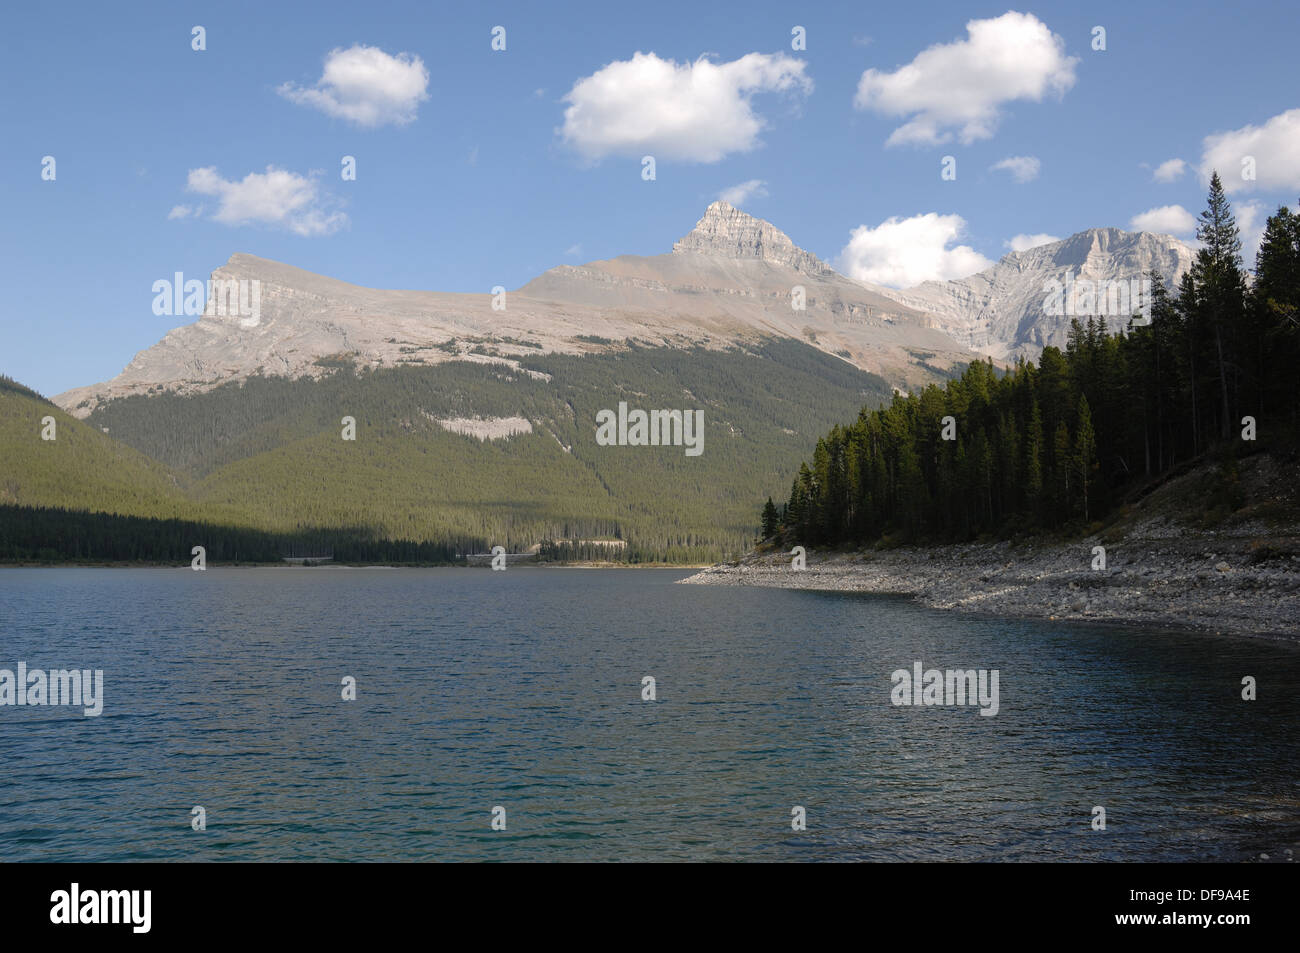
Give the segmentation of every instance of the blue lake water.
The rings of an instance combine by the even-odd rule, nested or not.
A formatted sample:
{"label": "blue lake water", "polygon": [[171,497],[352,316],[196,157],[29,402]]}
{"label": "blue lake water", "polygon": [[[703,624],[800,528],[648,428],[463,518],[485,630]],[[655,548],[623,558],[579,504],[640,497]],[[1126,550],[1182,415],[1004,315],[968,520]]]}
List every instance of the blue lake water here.
{"label": "blue lake water", "polygon": [[[78,708],[0,706],[0,860],[1230,860],[1296,843],[1300,821],[1300,650],[1290,644],[1156,631],[989,619],[925,610],[902,598],[678,585],[682,571],[306,569],[211,569],[202,574],[185,569],[13,569],[0,571],[0,667],[103,669],[104,714],[86,719]],[[902,707],[891,704],[891,671],[924,667],[999,670],[999,712],[987,718],[975,707]],[[1240,699],[1244,675],[1258,678],[1258,701]],[[191,807],[207,809],[207,831],[190,830]],[[791,808],[806,809],[807,831],[791,830]],[[1094,805],[1107,809],[1107,830],[1091,830]],[[357,700],[341,699],[343,677],[357,679]],[[656,678],[657,700],[641,700],[646,675]],[[505,808],[506,830],[490,827],[497,806]]]}

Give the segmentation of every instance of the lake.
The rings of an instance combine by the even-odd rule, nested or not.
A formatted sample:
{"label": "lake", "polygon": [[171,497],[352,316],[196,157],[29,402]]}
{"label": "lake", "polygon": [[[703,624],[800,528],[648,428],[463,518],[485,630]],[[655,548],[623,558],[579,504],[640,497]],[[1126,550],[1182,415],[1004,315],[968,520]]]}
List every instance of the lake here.
{"label": "lake", "polygon": [[[1300,650],[1287,643],[1062,623],[1000,620],[926,610],[903,598],[771,589],[673,585],[690,573],[675,570],[236,568],[208,569],[12,569],[0,571],[0,669],[103,669],[103,712],[94,718],[73,707],[0,706],[0,860],[483,860],[1042,861],[1232,860],[1295,843],[1300,816]],[[891,672],[924,668],[998,671],[998,712],[988,717],[975,705],[894,705]],[[1258,680],[1258,700],[1241,699],[1243,676]],[[206,831],[190,829],[195,806],[206,810]],[[1092,830],[1094,807],[1105,807],[1106,830]],[[356,678],[356,700],[342,699],[344,678]],[[795,807],[804,808],[806,830],[791,829]],[[644,677],[653,677],[655,700],[642,700]],[[504,808],[505,830],[493,830],[494,808]]]}

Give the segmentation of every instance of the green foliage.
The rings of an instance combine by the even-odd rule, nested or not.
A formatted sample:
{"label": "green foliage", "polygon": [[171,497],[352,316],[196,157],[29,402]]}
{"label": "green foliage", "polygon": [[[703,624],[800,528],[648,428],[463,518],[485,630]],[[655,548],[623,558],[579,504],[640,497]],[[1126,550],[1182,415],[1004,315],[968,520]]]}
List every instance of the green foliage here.
{"label": "green foliage", "polygon": [[[335,549],[358,534],[383,554],[388,543],[429,544],[479,552],[499,543],[515,553],[540,545],[549,558],[702,564],[744,551],[757,531],[748,501],[785,483],[781,462],[809,452],[818,433],[867,402],[878,404],[891,390],[883,380],[797,342],[774,341],[745,350],[628,348],[591,355],[527,354],[518,366],[462,361],[359,372],[349,364],[313,380],[256,377],[189,397],[168,393],[119,399],[98,408],[84,424],[58,412],[61,431],[55,459],[39,439],[35,407],[14,408],[16,424],[0,433],[0,449],[22,492],[7,502],[154,518],[172,518],[259,531],[284,542],[332,532]],[[703,409],[705,422],[703,454],[687,458],[682,447],[597,446],[594,416],[621,401],[636,409]],[[485,441],[446,430],[439,419],[517,417],[531,421],[532,433]],[[356,441],[341,440],[342,417],[356,418]],[[607,538],[624,542],[618,547],[596,545]],[[64,444],[64,420],[73,439]]]}
{"label": "green foliage", "polygon": [[771,497],[769,497],[762,513],[761,522],[761,533],[762,539],[767,539],[775,535],[779,527],[779,514]]}
{"label": "green foliage", "polygon": [[[1238,232],[1219,180],[1214,176],[1199,235],[1204,245],[1174,299],[1154,272],[1150,324],[1108,333],[1104,320],[1073,321],[1065,351],[1046,347],[1037,367],[1024,361],[1003,375],[979,361],[942,389],[933,386],[875,411],[862,410],[854,424],[831,428],[795,477],[784,520],[785,533],[801,542],[824,545],[898,538],[956,540],[1083,525],[1111,511],[1126,494],[1217,447],[1231,457],[1274,441],[1293,445],[1300,436],[1300,317],[1300,218],[1284,208],[1269,220],[1250,292],[1240,269]],[[1235,501],[1234,469],[1224,465],[1225,479],[1205,504],[1228,512]],[[1255,416],[1259,441],[1250,445],[1239,438],[1243,416]],[[958,420],[956,441],[941,440],[942,417]]]}
{"label": "green foliage", "polygon": [[53,403],[35,391],[19,383],[6,375],[0,374],[0,394],[9,393],[29,397],[53,407]]}
{"label": "green foliage", "polygon": [[21,507],[0,503],[0,562],[54,563],[96,561],[190,565],[193,547],[203,546],[208,562],[274,563],[296,553],[327,556],[340,563],[373,563],[448,564],[457,562],[457,553],[465,551],[456,545],[379,539],[363,530],[333,529],[281,534],[187,520],[159,519],[41,507]]}
{"label": "green foliage", "polygon": [[[11,383],[0,383],[0,503],[96,510],[111,513],[181,517],[193,515],[194,510],[182,492],[173,474],[164,466],[69,415],[30,390]],[[54,440],[42,439],[45,417],[54,418]]]}

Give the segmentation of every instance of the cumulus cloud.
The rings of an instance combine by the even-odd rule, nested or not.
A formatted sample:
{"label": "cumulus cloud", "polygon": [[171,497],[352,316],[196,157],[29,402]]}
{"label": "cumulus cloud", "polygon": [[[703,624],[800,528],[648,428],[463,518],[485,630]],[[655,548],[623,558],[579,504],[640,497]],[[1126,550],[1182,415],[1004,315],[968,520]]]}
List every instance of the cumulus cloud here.
{"label": "cumulus cloud", "polygon": [[284,229],[302,236],[329,235],[348,223],[345,213],[329,210],[330,200],[321,193],[314,179],[268,165],[266,173],[250,173],[240,181],[228,180],[222,177],[214,166],[189,170],[187,185],[189,191],[218,199],[218,207],[211,219],[228,225],[260,224]]}
{"label": "cumulus cloud", "polygon": [[752,197],[768,197],[765,180],[752,179],[721,191],[717,197],[728,204],[739,207],[744,204]]}
{"label": "cumulus cloud", "polygon": [[1169,205],[1154,208],[1134,216],[1130,221],[1130,225],[1136,230],[1175,235],[1184,235],[1195,232],[1197,221],[1193,215],[1180,205]]}
{"label": "cumulus cloud", "polygon": [[856,279],[896,288],[907,288],[928,280],[943,280],[966,277],[990,266],[994,263],[967,245],[948,246],[965,234],[966,222],[960,215],[928,213],[904,219],[892,217],[874,228],[862,225],[852,231],[849,242],[840,253],[838,265],[840,271]]}
{"label": "cumulus cloud", "polygon": [[1005,170],[1010,172],[1017,183],[1025,183],[1037,178],[1041,169],[1041,162],[1037,157],[1029,156],[1013,156],[1003,159],[991,166],[991,170]]}
{"label": "cumulus cloud", "polygon": [[1267,218],[1271,211],[1267,210],[1263,204],[1258,202],[1237,203],[1232,210],[1239,229],[1242,245],[1242,255],[1245,266],[1253,270],[1257,254],[1262,241]]}
{"label": "cumulus cloud", "polygon": [[1060,241],[1060,237],[1044,233],[1031,234],[1021,233],[1004,242],[1004,246],[1015,252],[1020,252],[1035,247]]}
{"label": "cumulus cloud", "polygon": [[173,206],[167,217],[168,220],[178,220],[183,219],[200,214],[202,210],[202,206],[198,206],[197,208],[179,204]]}
{"label": "cumulus cloud", "polygon": [[[1283,189],[1293,192],[1300,189],[1300,107],[1276,115],[1261,126],[1247,125],[1236,130],[1208,135],[1203,141],[1203,153],[1200,169],[1201,174],[1207,181],[1213,169],[1218,171],[1225,190],[1229,193],[1254,189]],[[1243,158],[1248,156],[1254,159],[1256,179],[1252,180],[1242,179]]]}
{"label": "cumulus cloud", "polygon": [[[1154,209],[1133,218],[1131,222],[1132,227],[1142,230],[1176,235],[1181,237],[1195,249],[1202,245],[1194,236],[1200,222],[1199,218],[1181,207],[1174,205]],[[1261,245],[1267,218],[1271,211],[1264,203],[1255,201],[1233,203],[1232,212],[1237,225],[1241,242],[1241,254],[1245,267],[1253,269],[1256,256]]]}
{"label": "cumulus cloud", "polygon": [[1078,58],[1066,56],[1064,41],[1033,15],[1010,11],[998,17],[967,22],[967,39],[931,46],[892,73],[869,68],[861,76],[854,101],[855,107],[891,117],[912,117],[890,135],[886,145],[942,143],[952,139],[954,129],[963,144],[992,137],[1001,118],[1003,104],[1018,100],[1042,101],[1047,94],[1063,95],[1074,83]]}
{"label": "cumulus cloud", "polygon": [[714,63],[702,57],[693,63],[681,63],[638,52],[630,60],[616,61],[577,81],[563,99],[568,104],[560,134],[564,142],[593,161],[611,155],[633,156],[652,155],[661,158],[706,163],[716,162],[730,153],[753,150],[766,123],[751,107],[754,94],[770,92],[807,95],[814,85],[806,75],[804,61],[786,56],[751,53],[731,62]]}
{"label": "cumulus cloud", "polygon": [[1166,161],[1157,166],[1153,173],[1154,181],[1164,183],[1172,182],[1183,175],[1186,170],[1187,164],[1183,159],[1175,158]]}
{"label": "cumulus cloud", "polygon": [[322,75],[314,86],[306,88],[287,82],[278,87],[279,94],[292,102],[313,107],[331,116],[348,120],[364,127],[374,127],[389,124],[403,125],[415,120],[419,103],[428,99],[429,75],[421,58],[409,53],[391,55],[376,47],[355,45],[348,49],[336,48],[327,54]]}

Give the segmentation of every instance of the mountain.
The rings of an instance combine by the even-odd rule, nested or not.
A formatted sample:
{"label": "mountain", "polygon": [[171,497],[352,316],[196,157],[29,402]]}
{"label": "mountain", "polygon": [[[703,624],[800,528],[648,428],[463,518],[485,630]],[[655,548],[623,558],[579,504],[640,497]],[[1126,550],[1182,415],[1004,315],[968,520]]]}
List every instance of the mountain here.
{"label": "mountain", "polygon": [[[1094,227],[1063,240],[1006,255],[993,267],[965,278],[943,282],[931,281],[906,290],[874,289],[894,301],[932,316],[934,325],[970,349],[1009,363],[1022,355],[1034,361],[1046,345],[1064,348],[1071,320],[1070,314],[1049,315],[1044,307],[1048,283],[1069,276],[1077,283],[1084,280],[1096,282],[1142,280],[1152,268],[1160,272],[1171,291],[1190,266],[1195,253],[1189,246],[1171,236]],[[1111,331],[1126,325],[1128,314],[1106,317]]]}
{"label": "mountain", "polygon": [[[771,338],[799,340],[907,390],[946,378],[950,369],[970,361],[970,351],[933,326],[930,317],[833,271],[775,227],[717,201],[669,254],[618,258],[552,269],[498,301],[505,310],[493,310],[494,295],[368,289],[249,255],[237,254],[212,274],[213,281],[259,281],[260,315],[256,326],[247,327],[236,317],[216,315],[211,307],[195,323],[172,330],[160,342],[137,355],[120,375],[106,383],[71,390],[54,399],[75,415],[86,417],[102,400],[161,391],[192,393],[256,374],[318,378],[343,361],[368,368],[437,364],[455,360],[494,363],[517,369],[521,355],[594,353],[635,342],[643,346],[725,348],[754,345]],[[804,289],[806,310],[792,308],[794,288]]]}
{"label": "mountain", "polygon": [[[219,524],[226,553],[329,546],[358,558],[442,558],[499,544],[515,551],[560,543],[560,553],[616,538],[627,561],[703,562],[745,550],[754,535],[754,501],[788,492],[791,461],[811,457],[820,435],[889,400],[896,388],[914,393],[967,367],[976,355],[966,344],[988,350],[1005,336],[1007,355],[1037,339],[1032,309],[1044,276],[1066,268],[1101,277],[1163,260],[1154,237],[1102,230],[1008,257],[982,276],[895,293],[843,277],[772,225],[718,201],[669,252],[558,267],[503,295],[369,289],[240,253],[213,273],[214,282],[248,282],[254,314],[222,314],[211,300],[203,316],[137,355],[117,378],[54,398],[68,413],[65,445],[42,447],[32,426],[36,395],[11,393],[9,422],[0,434],[0,482],[12,524],[16,504]],[[612,446],[597,440],[597,416],[622,406],[702,414],[704,452],[688,456],[680,446]],[[194,530],[171,527],[165,552],[149,549],[150,529],[116,524],[75,531],[101,540],[129,533],[129,552],[184,553]],[[38,538],[10,543],[11,552],[39,553],[49,548]],[[356,440],[342,439],[344,417],[355,421]]]}
{"label": "mountain", "polygon": [[[98,435],[140,455],[174,478],[188,514],[220,514],[222,526],[320,542],[346,530],[350,538],[429,543],[464,551],[502,544],[515,551],[559,541],[623,540],[620,556],[632,560],[703,561],[743,550],[753,538],[753,499],[785,491],[787,461],[812,452],[818,434],[890,398],[895,388],[914,389],[945,378],[973,356],[918,313],[837,273],[773,226],[716,202],[670,252],[554,268],[505,296],[369,289],[240,253],[212,274],[214,283],[249,283],[256,314],[222,314],[211,299],[203,316],[137,355],[118,378],[54,398]],[[597,416],[622,407],[702,415],[704,444],[697,456],[677,446],[610,446],[597,441]],[[341,439],[344,417],[355,421],[356,441]],[[50,505],[54,499],[28,494],[27,505]]]}
{"label": "mountain", "polygon": [[[891,385],[803,342],[769,339],[758,345],[723,349],[631,346],[597,353],[521,355],[516,366],[466,361],[370,369],[345,364],[317,377],[256,376],[185,394],[161,391],[103,401],[83,423],[43,404],[100,450],[93,456],[64,457],[49,477],[32,407],[22,406],[0,436],[0,487],[15,483],[20,504],[202,520],[344,551],[343,543],[374,541],[375,546],[347,548],[359,559],[397,559],[405,549],[384,543],[410,541],[458,552],[482,552],[499,543],[515,553],[554,541],[622,540],[618,556],[629,561],[705,562],[744,550],[754,535],[753,500],[785,490],[788,461],[811,452],[818,434],[889,398]],[[702,453],[691,457],[682,446],[606,446],[596,440],[596,416],[622,403],[634,408],[699,409],[704,421]],[[150,498],[154,486],[174,480],[175,498]],[[356,441],[341,439],[344,416],[355,419]],[[18,552],[42,551],[45,546],[9,539]],[[14,516],[0,507],[0,542]],[[255,544],[245,536],[230,545],[247,554]],[[114,495],[93,489],[103,479],[113,480]],[[125,507],[116,502],[135,488],[140,496]],[[44,529],[46,537],[64,532],[61,524]],[[98,539],[121,531],[98,528]],[[188,548],[177,544],[155,558]]]}
{"label": "mountain", "polygon": [[[170,516],[182,515],[188,507],[176,477],[167,467],[128,446],[124,446],[87,423],[71,417],[43,397],[9,379],[0,378],[0,505],[48,506],[93,508],[99,511],[135,515],[149,513]],[[46,418],[53,418],[53,430],[46,431]],[[44,432],[53,439],[42,439]]]}
{"label": "mountain", "polygon": [[787,235],[768,222],[755,218],[723,201],[716,201],[709,206],[704,215],[689,234],[674,244],[673,253],[679,255],[698,255],[737,260],[761,260],[785,266],[808,275],[827,277],[834,275],[833,270],[814,255],[797,247]]}

